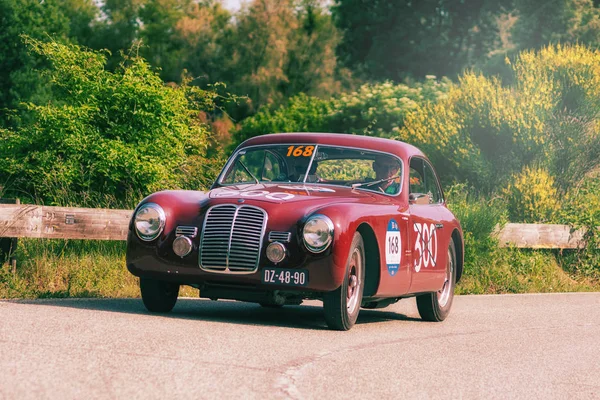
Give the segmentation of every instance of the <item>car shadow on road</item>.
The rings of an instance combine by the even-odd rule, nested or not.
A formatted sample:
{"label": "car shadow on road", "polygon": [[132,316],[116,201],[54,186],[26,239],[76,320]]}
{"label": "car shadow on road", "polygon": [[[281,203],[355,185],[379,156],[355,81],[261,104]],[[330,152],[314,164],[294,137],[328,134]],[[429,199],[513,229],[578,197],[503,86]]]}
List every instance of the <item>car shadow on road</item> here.
{"label": "car shadow on road", "polygon": [[[232,301],[214,301],[202,299],[193,299],[187,298],[179,299],[172,312],[165,314],[157,314],[148,312],[140,299],[100,299],[70,298],[62,299],[13,300],[11,302],[49,306],[53,306],[121,313],[155,316],[170,318],[208,321],[235,324],[274,326],[299,329],[320,330],[328,329],[325,323],[322,307],[317,305],[286,306],[279,308],[264,308],[257,304]],[[364,309],[360,311],[357,325],[376,323],[388,321],[421,321],[420,319],[412,318],[400,313]]]}

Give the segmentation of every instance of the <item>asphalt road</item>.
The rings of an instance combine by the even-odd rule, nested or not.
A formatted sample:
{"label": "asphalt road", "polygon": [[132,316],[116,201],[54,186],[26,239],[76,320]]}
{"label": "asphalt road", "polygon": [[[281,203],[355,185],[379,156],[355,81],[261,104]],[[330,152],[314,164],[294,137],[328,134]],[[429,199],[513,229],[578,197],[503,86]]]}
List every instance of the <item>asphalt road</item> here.
{"label": "asphalt road", "polygon": [[362,310],[357,325],[349,332],[327,331],[319,301],[276,309],[263,309],[256,305],[236,302],[213,302],[196,299],[180,299],[173,312],[167,316],[149,315],[139,300],[70,299],[62,300],[0,301],[0,399],[118,399],[141,398],[181,399],[258,398],[326,399],[375,398],[448,399],[539,398],[600,399],[600,293],[576,294],[465,296],[456,297],[451,315],[444,323],[426,323],[419,320],[413,299],[408,299],[382,310]]}

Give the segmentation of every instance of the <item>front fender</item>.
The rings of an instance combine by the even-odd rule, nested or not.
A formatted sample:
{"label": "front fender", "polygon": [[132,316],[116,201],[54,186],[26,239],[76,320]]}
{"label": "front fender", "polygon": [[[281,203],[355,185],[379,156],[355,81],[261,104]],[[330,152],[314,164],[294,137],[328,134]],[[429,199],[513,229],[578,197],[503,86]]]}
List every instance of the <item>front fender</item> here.
{"label": "front fender", "polygon": [[[178,225],[186,225],[201,226],[201,219],[207,206],[208,201],[208,197],[206,193],[198,191],[160,191],[152,194],[143,199],[137,206],[130,221],[126,255],[127,263],[129,265],[142,254],[146,253],[153,254],[165,260],[172,259],[176,261],[177,259],[173,254],[171,250],[171,244],[175,236],[175,230]],[[135,229],[133,223],[136,213],[140,206],[148,203],[153,203],[157,204],[164,210],[166,218],[165,226],[159,237],[150,242],[142,241],[135,233]]]}
{"label": "front fender", "polygon": [[315,211],[314,214],[322,214],[330,218],[334,225],[334,236],[332,244],[331,253],[333,264],[331,272],[333,281],[335,282],[337,289],[342,283],[345,275],[345,271],[350,249],[354,235],[361,223],[365,222],[364,211],[359,209],[360,206],[335,204],[334,205],[323,207]]}

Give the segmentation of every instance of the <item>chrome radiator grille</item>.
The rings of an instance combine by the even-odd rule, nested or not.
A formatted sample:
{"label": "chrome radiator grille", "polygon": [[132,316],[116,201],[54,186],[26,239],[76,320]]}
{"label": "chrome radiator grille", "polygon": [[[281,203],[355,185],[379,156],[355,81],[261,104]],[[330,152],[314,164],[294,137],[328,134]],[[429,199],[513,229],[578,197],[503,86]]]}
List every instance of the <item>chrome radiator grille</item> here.
{"label": "chrome radiator grille", "polygon": [[255,271],[258,266],[267,217],[265,211],[257,207],[242,205],[225,204],[211,207],[207,212],[202,232],[200,248],[200,267],[205,270],[228,273],[250,273]]}

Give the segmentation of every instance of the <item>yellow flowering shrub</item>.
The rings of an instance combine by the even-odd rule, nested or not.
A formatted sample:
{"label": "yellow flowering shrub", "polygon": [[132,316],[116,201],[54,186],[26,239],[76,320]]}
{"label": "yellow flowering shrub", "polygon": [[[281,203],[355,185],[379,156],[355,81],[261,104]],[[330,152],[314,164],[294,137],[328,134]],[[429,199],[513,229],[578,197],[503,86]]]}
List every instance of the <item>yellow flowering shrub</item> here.
{"label": "yellow flowering shrub", "polygon": [[449,91],[448,95],[436,102],[419,105],[412,114],[405,116],[403,127],[398,131],[397,138],[422,147],[442,173],[442,179],[447,183],[454,181],[469,182],[480,190],[491,192],[506,184],[509,177],[518,172],[522,166],[536,164],[546,166],[551,174],[558,178],[558,186],[564,190],[581,175],[595,166],[600,155],[600,131],[596,112],[600,107],[600,52],[580,45],[553,45],[535,52],[523,51],[511,65],[514,72],[514,82],[506,86],[498,79],[468,71],[459,78],[459,83]]}
{"label": "yellow flowering shrub", "polygon": [[507,207],[510,221],[515,222],[540,223],[552,221],[559,207],[559,201],[558,192],[554,184],[554,178],[543,168],[526,166],[519,174],[515,174],[503,192],[507,201]]}

